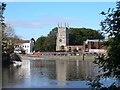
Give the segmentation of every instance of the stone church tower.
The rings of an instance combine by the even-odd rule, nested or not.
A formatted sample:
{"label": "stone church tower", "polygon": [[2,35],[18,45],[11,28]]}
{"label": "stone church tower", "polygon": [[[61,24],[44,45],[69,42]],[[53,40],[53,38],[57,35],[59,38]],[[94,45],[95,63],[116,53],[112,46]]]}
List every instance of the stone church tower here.
{"label": "stone church tower", "polygon": [[61,26],[58,25],[58,30],[56,44],[56,51],[58,51],[62,50],[61,46],[64,46],[64,50],[67,50],[67,47],[65,46],[69,45],[69,37],[68,28],[68,24],[67,26],[65,22],[65,26],[63,28],[61,24]]}

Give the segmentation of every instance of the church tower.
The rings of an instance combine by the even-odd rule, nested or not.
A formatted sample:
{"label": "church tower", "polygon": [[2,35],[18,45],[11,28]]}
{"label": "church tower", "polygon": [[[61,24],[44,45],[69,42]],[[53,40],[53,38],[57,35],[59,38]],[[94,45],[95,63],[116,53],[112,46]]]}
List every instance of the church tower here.
{"label": "church tower", "polygon": [[63,28],[61,23],[61,27],[58,23],[58,30],[56,44],[56,51],[59,51],[63,49],[66,50],[68,48],[65,46],[69,45],[69,36],[68,29],[68,25],[66,25],[66,22],[64,27]]}

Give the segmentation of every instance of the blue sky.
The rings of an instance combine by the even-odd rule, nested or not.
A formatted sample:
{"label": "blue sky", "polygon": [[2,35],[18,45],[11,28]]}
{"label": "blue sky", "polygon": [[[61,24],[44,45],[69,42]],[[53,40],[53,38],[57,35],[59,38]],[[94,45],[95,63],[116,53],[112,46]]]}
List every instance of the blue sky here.
{"label": "blue sky", "polygon": [[66,22],[67,24],[68,22],[70,27],[79,28],[86,27],[84,28],[89,28],[93,29],[98,30],[101,28],[99,24],[100,21],[104,19],[104,16],[100,15],[100,12],[103,11],[107,11],[109,7],[110,8],[114,8],[116,4],[116,2],[7,2],[6,5],[7,3],[6,11],[5,9],[4,15],[7,23],[11,25],[14,29],[16,34],[22,38],[23,39],[29,39],[33,38],[37,39],[39,37],[43,35],[46,36],[52,29],[58,25],[58,23],[62,23],[64,27],[64,23]]}

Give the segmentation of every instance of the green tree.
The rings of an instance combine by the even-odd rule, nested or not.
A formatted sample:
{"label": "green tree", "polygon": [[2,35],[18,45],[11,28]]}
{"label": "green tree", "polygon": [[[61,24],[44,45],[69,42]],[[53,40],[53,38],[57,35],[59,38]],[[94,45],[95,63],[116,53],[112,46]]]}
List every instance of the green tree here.
{"label": "green tree", "polygon": [[78,51],[75,47],[74,52],[78,52]]}
{"label": "green tree", "polygon": [[108,37],[112,37],[111,40],[110,38],[106,44],[109,48],[108,51],[108,58],[102,58],[104,57],[99,58],[102,59],[100,63],[104,62],[106,64],[104,65],[103,66],[104,70],[105,68],[106,74],[104,75],[113,75],[117,78],[120,78],[118,74],[119,72],[120,66],[120,62],[119,58],[120,54],[120,2],[117,2],[117,5],[116,10],[111,9],[113,10],[110,9],[110,7],[107,13],[103,12],[100,14],[105,15],[106,19],[105,17],[104,21],[101,22],[102,30],[102,31],[107,33],[108,35]]}
{"label": "green tree", "polygon": [[49,49],[48,51],[56,51],[56,44],[57,32],[58,30],[56,26],[55,28],[53,28],[50,32],[47,37],[47,41],[49,46],[48,50]]}
{"label": "green tree", "polygon": [[35,51],[56,51],[56,39],[57,31],[57,27],[53,29],[52,29],[47,36],[44,36],[40,37],[37,39],[34,47]]}
{"label": "green tree", "polygon": [[56,37],[57,36],[58,28],[56,27],[54,28],[49,32],[48,36],[51,36]]}
{"label": "green tree", "polygon": [[61,47],[62,52],[63,51],[64,51],[65,48],[63,44]]}
{"label": "green tree", "polygon": [[[94,63],[98,64],[101,69],[104,73],[101,74],[97,79],[98,79],[97,83],[98,83],[98,82],[102,76],[102,78],[110,77],[114,77],[118,79],[119,81],[120,79],[120,74],[119,76],[120,70],[120,58],[119,60],[120,54],[120,1],[116,3],[116,8],[112,9],[110,7],[107,13],[103,12],[101,14],[105,16],[105,19],[101,22],[102,30],[103,33],[108,35],[108,37],[112,37],[106,42],[106,44],[108,47],[108,54],[107,58],[105,55],[102,55],[97,58],[96,59],[94,62]],[[109,88],[114,88],[112,89],[118,90],[115,88],[119,88],[120,86],[119,87],[117,86],[113,83]],[[93,81],[94,82],[90,84],[90,85],[96,82],[96,81],[97,80]],[[94,84],[94,88],[97,85],[97,84]]]}
{"label": "green tree", "polygon": [[80,28],[70,28],[69,31],[69,44],[72,45],[83,45],[83,41],[87,40],[88,39],[104,39],[104,37],[97,31],[92,29]]}
{"label": "green tree", "polygon": [[52,36],[48,36],[47,39],[48,47],[48,51],[56,51],[56,37]]}
{"label": "green tree", "polygon": [[47,45],[46,38],[48,37],[42,36],[40,37],[36,40],[36,42],[34,48],[35,51],[46,51]]}

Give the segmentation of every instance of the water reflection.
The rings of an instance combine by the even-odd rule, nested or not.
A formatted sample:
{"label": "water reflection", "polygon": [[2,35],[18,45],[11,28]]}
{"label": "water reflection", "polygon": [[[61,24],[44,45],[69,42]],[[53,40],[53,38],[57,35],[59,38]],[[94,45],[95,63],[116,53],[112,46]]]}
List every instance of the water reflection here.
{"label": "water reflection", "polygon": [[[68,66],[67,61],[57,60],[56,63],[56,80],[61,81],[66,81],[67,79],[67,64]],[[56,84],[61,85],[67,85],[67,83],[65,82],[59,82]]]}
{"label": "water reflection", "polygon": [[77,80],[78,81],[89,80],[95,77],[98,73],[98,68],[96,67],[95,66],[92,61],[80,61],[76,60],[78,61],[67,62],[70,63],[68,65],[67,76],[67,80],[72,81],[76,81]]}
{"label": "water reflection", "polygon": [[[8,67],[3,67],[3,87],[56,87],[67,86],[76,87],[74,84],[79,84],[77,87],[87,87],[86,82],[84,82],[94,78],[98,73],[98,68],[91,62],[93,61],[88,61],[70,60],[23,60],[22,65],[20,66],[16,66],[12,65]],[[79,86],[81,85],[82,83],[82,86]]]}

